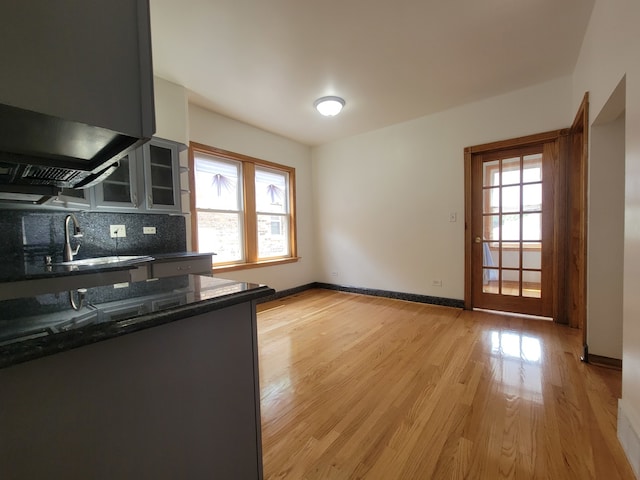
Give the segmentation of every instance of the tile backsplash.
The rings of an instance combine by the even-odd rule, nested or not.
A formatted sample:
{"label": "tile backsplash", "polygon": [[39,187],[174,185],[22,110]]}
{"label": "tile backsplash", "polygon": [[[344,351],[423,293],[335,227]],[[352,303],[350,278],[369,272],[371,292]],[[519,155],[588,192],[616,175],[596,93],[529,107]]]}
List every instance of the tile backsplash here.
{"label": "tile backsplash", "polygon": [[[80,248],[77,258],[122,254],[126,255],[172,253],[186,251],[186,228],[185,217],[178,215],[172,215],[125,213],[76,212],[77,217],[83,236],[71,239],[72,248],[79,244]],[[61,261],[64,242],[64,223],[67,212],[60,212],[25,210],[8,210],[0,210],[0,233],[4,238],[0,252],[0,262],[33,261],[48,255],[52,256],[54,262]],[[110,237],[110,225],[126,225],[126,237],[117,239]],[[143,234],[143,227],[155,227],[155,234]]]}

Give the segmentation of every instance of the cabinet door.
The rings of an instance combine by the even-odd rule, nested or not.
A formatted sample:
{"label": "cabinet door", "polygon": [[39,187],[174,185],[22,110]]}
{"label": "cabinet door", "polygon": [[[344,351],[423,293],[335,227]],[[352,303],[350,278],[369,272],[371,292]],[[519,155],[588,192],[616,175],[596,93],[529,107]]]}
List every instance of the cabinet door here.
{"label": "cabinet door", "polygon": [[157,139],[153,139],[142,147],[144,162],[145,208],[150,211],[176,213],[181,211],[181,205],[180,201],[179,156],[178,145],[174,142]]}
{"label": "cabinet door", "polygon": [[94,191],[96,203],[95,210],[131,210],[138,209],[140,204],[137,165],[142,160],[137,150],[130,153],[121,159],[119,167],[108,177],[99,184],[94,187]]}
{"label": "cabinet door", "polygon": [[58,196],[51,201],[50,205],[58,207],[70,208],[86,210],[90,210],[92,199],[92,189],[70,189],[64,188]]}

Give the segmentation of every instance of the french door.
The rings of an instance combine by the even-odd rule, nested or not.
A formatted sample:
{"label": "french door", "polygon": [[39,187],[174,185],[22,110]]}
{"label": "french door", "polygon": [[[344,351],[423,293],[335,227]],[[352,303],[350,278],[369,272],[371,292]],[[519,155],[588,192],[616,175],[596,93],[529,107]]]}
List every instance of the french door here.
{"label": "french door", "polygon": [[550,317],[554,314],[554,220],[555,210],[554,189],[557,154],[557,143],[541,141],[512,148],[481,149],[477,153],[469,152],[471,205],[469,238],[471,257],[471,286],[470,290],[472,307]]}

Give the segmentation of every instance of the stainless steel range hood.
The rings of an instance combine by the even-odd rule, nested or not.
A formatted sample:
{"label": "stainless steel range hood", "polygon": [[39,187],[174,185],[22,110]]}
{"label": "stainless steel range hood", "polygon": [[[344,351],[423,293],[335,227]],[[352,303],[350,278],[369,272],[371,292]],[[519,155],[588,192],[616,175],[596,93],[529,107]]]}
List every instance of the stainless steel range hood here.
{"label": "stainless steel range hood", "polygon": [[0,191],[14,190],[14,186],[46,186],[59,188],[87,188],[102,180],[116,169],[118,159],[148,140],[131,137],[111,130],[62,119],[6,105],[0,105]]}

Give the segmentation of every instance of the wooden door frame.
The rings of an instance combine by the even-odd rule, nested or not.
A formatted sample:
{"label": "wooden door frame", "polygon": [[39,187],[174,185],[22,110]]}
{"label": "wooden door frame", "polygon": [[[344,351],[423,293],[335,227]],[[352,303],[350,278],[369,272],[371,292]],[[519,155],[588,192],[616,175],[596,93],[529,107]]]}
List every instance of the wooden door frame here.
{"label": "wooden door frame", "polygon": [[[553,213],[555,226],[553,236],[554,251],[556,255],[553,265],[554,284],[564,270],[565,254],[564,256],[566,232],[564,227],[567,223],[563,220],[566,216],[564,209],[566,202],[562,201],[566,196],[566,188],[565,171],[567,148],[568,143],[565,139],[569,136],[569,129],[561,129],[547,132],[464,148],[465,174],[465,296],[464,301],[465,309],[473,309],[472,276],[472,254],[473,242],[472,221],[472,161],[473,155],[493,151],[506,150],[540,144],[554,144],[557,157],[554,163],[554,173],[553,177],[555,195],[560,201],[554,202],[555,206]],[[565,307],[563,296],[554,290],[552,311],[554,320],[561,323],[566,323]]]}
{"label": "wooden door frame", "polygon": [[588,358],[586,335],[587,335],[586,309],[587,299],[587,228],[588,198],[588,162],[589,128],[589,95],[586,91],[570,130],[571,135],[567,147],[567,178],[568,182],[567,195],[567,226],[568,230],[566,286],[566,307],[567,322],[569,326],[583,329],[584,359]]}

